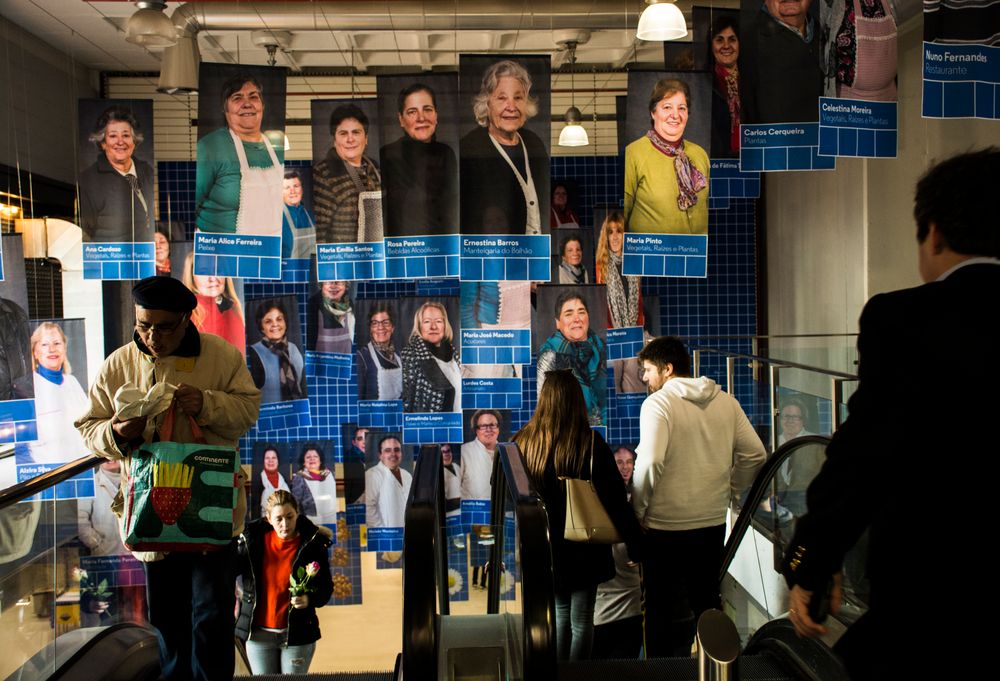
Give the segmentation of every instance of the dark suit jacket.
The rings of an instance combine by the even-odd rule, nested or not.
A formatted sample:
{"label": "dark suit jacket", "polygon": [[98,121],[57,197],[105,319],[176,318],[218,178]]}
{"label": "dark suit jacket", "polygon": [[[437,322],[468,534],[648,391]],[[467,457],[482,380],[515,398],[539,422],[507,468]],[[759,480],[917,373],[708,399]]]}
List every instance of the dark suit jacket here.
{"label": "dark suit jacket", "polygon": [[102,152],[95,163],[81,173],[79,183],[81,227],[85,235],[85,241],[96,242],[153,242],[154,218],[153,168],[143,161],[132,157],[141,193],[148,209],[136,198],[127,179],[114,169]]}
{"label": "dark suit jacket", "polygon": [[[460,232],[464,234],[525,234],[527,210],[522,189],[510,167],[491,142],[486,128],[478,127],[464,136],[460,143],[460,165],[461,215]],[[549,158],[541,139],[529,130],[522,128],[519,132],[527,151],[531,173],[538,197],[542,232],[547,234],[549,221]]]}
{"label": "dark suit jacket", "polygon": [[[988,538],[996,519],[995,486],[1000,468],[1000,447],[992,427],[1000,416],[1000,335],[997,312],[1000,295],[1000,265],[978,264],[962,267],[942,281],[873,297],[862,312],[858,342],[860,386],[849,401],[849,418],[836,433],[827,451],[827,462],[808,490],[808,514],[799,520],[786,558],[785,572],[790,582],[812,591],[841,567],[844,556],[866,528],[870,528],[868,573],[871,583],[871,610],[841,642],[850,663],[899,665],[901,656],[875,653],[870,646],[890,644],[893,636],[906,635],[912,648],[923,652],[902,656],[919,665],[929,662],[923,654],[955,656],[945,637],[962,633],[957,614],[982,605],[985,563],[992,561],[977,544]],[[930,625],[928,607],[938,614],[948,613],[949,624]],[[964,530],[973,530],[976,546],[957,539]],[[880,678],[904,678],[897,667],[888,667]],[[920,636],[927,636],[927,647],[920,646]]]}

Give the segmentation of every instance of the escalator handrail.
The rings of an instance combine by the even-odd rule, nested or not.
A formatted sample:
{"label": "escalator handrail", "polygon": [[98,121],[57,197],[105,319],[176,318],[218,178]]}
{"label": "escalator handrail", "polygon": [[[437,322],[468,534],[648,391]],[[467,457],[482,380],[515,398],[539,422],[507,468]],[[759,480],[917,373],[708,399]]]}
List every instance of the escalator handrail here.
{"label": "escalator handrail", "polygon": [[93,455],[88,455],[42,474],[24,482],[18,483],[0,491],[0,510],[47,490],[60,483],[68,480],[107,461],[107,459]]}
{"label": "escalator handrail", "polygon": [[[494,613],[499,611],[500,562],[502,558],[504,538],[504,495],[513,500],[517,531],[520,572],[523,638],[522,645],[523,678],[556,678],[557,662],[555,652],[555,609],[553,571],[548,517],[541,499],[533,489],[517,445],[513,443],[501,443],[494,462],[491,522],[497,533],[491,556],[487,612]],[[540,551],[537,547],[545,547],[549,550]]]}
{"label": "escalator handrail", "polygon": [[423,446],[415,467],[404,519],[403,603],[402,656],[403,669],[418,670],[428,678],[437,678],[437,659],[438,637],[436,597],[440,600],[441,614],[448,614],[447,557],[440,554],[447,549],[441,529],[444,523],[443,470],[439,448],[435,445]]}
{"label": "escalator handrail", "polygon": [[818,435],[810,435],[791,439],[779,447],[766,461],[756,476],[743,504],[743,510],[738,516],[725,547],[719,581],[724,579],[744,537],[753,520],[754,511],[770,492],[772,479],[782,465],[800,449],[817,445],[828,446],[831,441],[829,437]]}

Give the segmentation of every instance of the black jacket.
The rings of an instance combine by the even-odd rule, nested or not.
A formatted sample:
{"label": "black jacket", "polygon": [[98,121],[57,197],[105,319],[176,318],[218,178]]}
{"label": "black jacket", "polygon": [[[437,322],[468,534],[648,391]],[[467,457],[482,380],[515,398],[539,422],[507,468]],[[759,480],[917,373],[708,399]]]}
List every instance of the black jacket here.
{"label": "black jacket", "polygon": [[[527,210],[522,189],[506,160],[491,142],[486,128],[478,127],[464,136],[460,143],[460,165],[461,217],[460,230],[462,234],[525,234]],[[542,140],[530,130],[522,128],[519,133],[524,143],[533,182],[538,198],[542,232],[547,234],[549,225],[549,158]]]}
{"label": "black jacket", "polygon": [[381,148],[380,155],[383,185],[384,227],[386,236],[409,236],[458,233],[458,164],[453,150],[446,144],[433,140],[426,143],[413,140],[404,134],[402,138]]}
{"label": "black jacket", "polygon": [[[563,538],[566,514],[566,498],[565,483],[558,478],[551,458],[541,481],[533,479],[537,492],[544,502],[549,522],[554,578],[557,589],[574,590],[595,586],[615,576],[615,567],[610,545],[568,541]],[[590,479],[590,460],[593,455],[593,485],[602,504],[625,541],[630,557],[634,560],[641,559],[642,530],[628,501],[626,488],[607,443],[599,433],[595,433],[593,451],[585,457],[581,479]]]}
{"label": "black jacket", "polygon": [[9,400],[30,398],[34,396],[33,372],[30,359],[31,353],[30,332],[27,315],[23,309],[12,300],[0,298],[0,400]]}
{"label": "black jacket", "polygon": [[[996,301],[1000,299],[1000,265],[974,264],[961,267],[943,280],[873,297],[862,310],[858,340],[860,383],[848,402],[849,416],[833,436],[823,468],[807,490],[808,514],[798,519],[783,568],[788,582],[813,591],[844,564],[844,556],[867,527],[870,531],[866,573],[870,581],[870,609],[838,642],[854,672],[863,667],[873,678],[920,678],[932,659],[952,661],[960,639],[971,646],[967,627],[917,627],[930,603],[947,604],[950,621],[973,621],[983,608],[983,588],[991,571],[979,546],[988,541],[995,527],[997,460],[996,435],[991,426],[1000,414],[1000,398],[995,388],[1000,376],[1000,332],[996,323]],[[874,651],[898,649],[903,639],[922,655],[903,656],[903,667]],[[966,678],[955,666],[952,678]],[[920,667],[914,675],[908,665]]]}
{"label": "black jacket", "polygon": [[[297,529],[302,541],[292,567],[292,573],[314,561],[320,565],[319,572],[310,580],[316,591],[309,594],[309,606],[299,609],[289,607],[289,614],[285,645],[291,646],[308,644],[317,641],[321,636],[315,609],[327,603],[332,595],[333,588],[327,548],[331,545],[331,533],[325,528],[318,527],[300,513],[297,522]],[[256,576],[262,573],[263,555],[266,535],[274,530],[266,519],[260,518],[249,522],[237,541],[239,556],[239,569],[243,579],[243,593],[239,603],[239,612],[236,623],[235,634],[242,640],[247,640],[253,625],[254,611],[258,595]]]}
{"label": "black jacket", "polygon": [[139,189],[146,204],[145,209],[132,190],[129,181],[111,166],[105,155],[101,152],[95,163],[81,173],[79,184],[80,213],[81,225],[87,242],[153,242],[154,190],[153,169],[148,163],[133,157]]}

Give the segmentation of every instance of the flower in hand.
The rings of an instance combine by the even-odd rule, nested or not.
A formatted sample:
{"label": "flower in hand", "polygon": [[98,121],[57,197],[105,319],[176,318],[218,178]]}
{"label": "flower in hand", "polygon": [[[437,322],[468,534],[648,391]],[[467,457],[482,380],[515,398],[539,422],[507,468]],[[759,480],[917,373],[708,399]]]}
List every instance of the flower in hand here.
{"label": "flower in hand", "polygon": [[312,579],[319,571],[320,566],[317,561],[313,561],[304,568],[300,566],[295,573],[290,576],[290,592],[293,597],[303,596],[315,591],[315,586],[310,583]]}

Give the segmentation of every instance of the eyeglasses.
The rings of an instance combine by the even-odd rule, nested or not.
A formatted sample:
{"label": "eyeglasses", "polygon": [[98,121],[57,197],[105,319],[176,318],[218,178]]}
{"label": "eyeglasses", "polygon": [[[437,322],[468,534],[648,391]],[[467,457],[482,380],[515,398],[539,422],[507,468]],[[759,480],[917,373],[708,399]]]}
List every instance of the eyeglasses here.
{"label": "eyeglasses", "polygon": [[369,323],[371,327],[380,327],[387,328],[393,325],[392,321],[388,319],[383,320],[373,320]]}
{"label": "eyeglasses", "polygon": [[476,426],[476,430],[494,430],[499,428],[498,423],[489,423],[487,424],[480,424]]}
{"label": "eyeglasses", "polygon": [[135,327],[140,334],[147,335],[156,334],[165,335],[169,335],[177,331],[186,319],[186,315],[173,323],[151,325],[145,322],[136,322]]}

